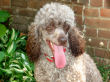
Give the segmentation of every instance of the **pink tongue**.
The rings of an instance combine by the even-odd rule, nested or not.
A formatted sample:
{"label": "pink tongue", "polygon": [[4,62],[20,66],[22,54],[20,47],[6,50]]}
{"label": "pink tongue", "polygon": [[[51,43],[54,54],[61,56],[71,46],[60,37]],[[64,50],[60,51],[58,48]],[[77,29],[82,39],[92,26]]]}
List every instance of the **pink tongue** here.
{"label": "pink tongue", "polygon": [[55,63],[57,68],[64,68],[65,64],[66,64],[66,60],[63,48],[63,46],[58,46],[54,45],[53,48],[54,46],[54,53]]}

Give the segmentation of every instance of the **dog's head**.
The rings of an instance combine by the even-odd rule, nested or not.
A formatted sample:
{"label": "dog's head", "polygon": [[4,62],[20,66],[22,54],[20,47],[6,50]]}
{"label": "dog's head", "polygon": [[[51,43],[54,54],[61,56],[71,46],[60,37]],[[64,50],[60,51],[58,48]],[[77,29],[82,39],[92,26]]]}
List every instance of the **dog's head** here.
{"label": "dog's head", "polygon": [[[30,50],[30,53],[28,54],[31,54],[30,57],[33,61],[34,60],[34,58],[39,56],[35,56],[36,55],[40,55],[41,50],[40,50],[40,43],[41,45],[40,41],[41,39],[45,41],[45,42],[51,49],[54,55],[54,56],[58,57],[55,54],[61,53],[59,54],[64,54],[63,51],[63,47],[66,47],[68,43],[69,45],[69,47],[73,55],[74,56],[76,57],[84,53],[85,42],[83,38],[82,37],[82,36],[79,31],[75,26],[74,17],[74,13],[68,6],[59,4],[57,3],[53,3],[49,4],[43,7],[38,13],[35,18],[34,24],[34,28],[35,28],[32,33],[36,33],[29,37],[32,37],[30,38],[34,37],[36,42],[37,47],[33,48],[34,49],[29,49],[29,47],[28,48],[28,50]],[[28,42],[27,45],[29,46],[29,44],[28,43],[30,43],[31,41],[32,40],[28,39]],[[34,46],[36,44],[33,44],[31,43],[30,48],[32,45]],[[30,25],[30,29],[32,32],[31,28],[32,29]],[[33,59],[33,56],[31,55],[34,55],[34,57]],[[60,57],[64,58],[63,56]],[[37,36],[32,36],[35,35]]]}
{"label": "dog's head", "polygon": [[82,54],[83,54],[85,46],[85,42],[81,33],[81,31],[79,31],[77,27],[73,26],[75,27],[71,27],[71,25],[69,25],[66,21],[64,22],[58,21],[60,22],[54,23],[56,22],[52,21],[51,22],[46,28],[42,30],[42,35],[43,41],[44,39],[46,43],[47,41],[47,44],[51,45],[51,48],[53,48],[53,45],[67,47],[68,43],[69,44],[69,48],[71,49],[72,54],[76,57]]}
{"label": "dog's head", "polygon": [[68,37],[66,36],[68,36],[68,32],[70,28],[71,27],[67,24],[65,23],[67,22],[62,22],[64,23],[60,22],[56,23],[53,21],[44,29],[43,28],[42,35],[44,40],[47,40],[45,41],[52,43],[50,44],[55,44],[59,46],[66,46],[67,45],[67,41]]}

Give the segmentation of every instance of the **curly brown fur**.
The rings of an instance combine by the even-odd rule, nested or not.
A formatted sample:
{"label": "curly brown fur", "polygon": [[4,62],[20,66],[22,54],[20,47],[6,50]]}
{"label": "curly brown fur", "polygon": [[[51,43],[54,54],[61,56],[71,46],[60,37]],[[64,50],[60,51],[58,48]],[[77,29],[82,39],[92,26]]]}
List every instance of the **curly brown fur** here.
{"label": "curly brown fur", "polygon": [[31,24],[29,28],[31,28],[30,32],[28,33],[28,37],[26,47],[27,52],[30,60],[32,61],[36,61],[41,53],[40,52],[40,44],[39,37],[40,39],[39,35],[40,37],[38,27],[37,30],[35,24]]}
{"label": "curly brown fur", "polygon": [[76,57],[83,54],[85,50],[85,41],[82,37],[80,33],[79,35],[79,32],[77,28],[75,26],[72,30],[71,28],[70,31],[68,33],[68,38],[69,42],[70,46],[69,44],[72,54]]}

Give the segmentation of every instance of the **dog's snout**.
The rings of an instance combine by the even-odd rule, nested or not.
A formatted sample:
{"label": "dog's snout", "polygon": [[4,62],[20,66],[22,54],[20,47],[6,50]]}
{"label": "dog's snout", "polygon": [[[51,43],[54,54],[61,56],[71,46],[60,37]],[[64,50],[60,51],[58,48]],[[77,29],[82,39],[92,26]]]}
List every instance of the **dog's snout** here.
{"label": "dog's snout", "polygon": [[61,38],[60,39],[61,42],[66,42],[67,39],[63,37]]}
{"label": "dog's snout", "polygon": [[61,45],[65,45],[67,41],[67,38],[65,37],[59,37],[58,40]]}

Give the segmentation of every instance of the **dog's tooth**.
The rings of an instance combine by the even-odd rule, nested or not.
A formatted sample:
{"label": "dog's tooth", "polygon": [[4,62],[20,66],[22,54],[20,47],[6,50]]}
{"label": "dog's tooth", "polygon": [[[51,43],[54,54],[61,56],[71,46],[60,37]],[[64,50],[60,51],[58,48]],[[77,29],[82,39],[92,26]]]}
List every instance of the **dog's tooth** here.
{"label": "dog's tooth", "polygon": [[53,57],[55,56],[51,56],[49,57]]}
{"label": "dog's tooth", "polygon": [[52,48],[53,48],[53,44],[50,42]]}
{"label": "dog's tooth", "polygon": [[50,44],[52,45],[51,41]]}

